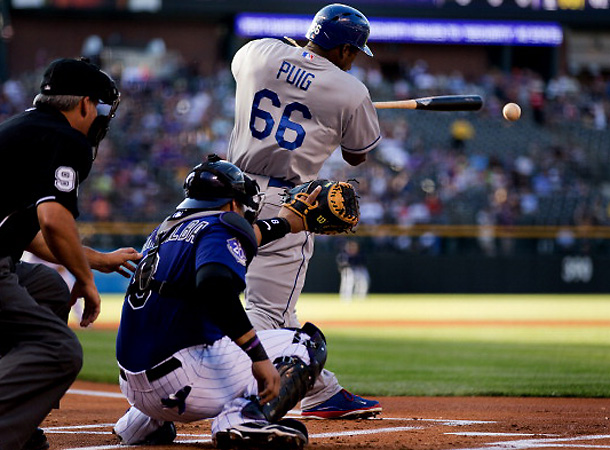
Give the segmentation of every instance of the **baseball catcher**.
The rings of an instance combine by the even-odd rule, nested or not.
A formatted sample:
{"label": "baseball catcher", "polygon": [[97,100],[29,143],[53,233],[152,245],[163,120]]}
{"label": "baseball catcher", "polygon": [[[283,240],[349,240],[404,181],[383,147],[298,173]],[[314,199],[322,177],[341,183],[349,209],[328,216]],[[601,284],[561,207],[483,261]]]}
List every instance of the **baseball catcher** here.
{"label": "baseball catcher", "polygon": [[[260,245],[303,230],[304,221],[289,210],[281,210],[276,217],[255,220],[259,198],[257,185],[237,167],[215,155],[209,155],[207,160],[195,167],[187,176],[184,183],[185,197],[173,213],[152,232],[143,249],[143,258],[138,265],[125,296],[117,340],[120,388],[132,406],[115,425],[114,432],[124,444],[163,445],[171,443],[177,437],[174,422],[189,422],[212,418],[212,437],[215,448],[272,448],[286,450],[299,450],[308,442],[307,429],[300,421],[283,418],[312,388],[326,361],[326,343],[323,333],[310,322],[299,328],[255,331],[239,299],[244,284],[247,267],[256,254]],[[317,188],[303,200],[308,204],[316,203]],[[248,216],[248,208],[256,213]]]}
{"label": "baseball catcher", "polygon": [[[348,182],[324,180],[307,182],[285,191],[283,206],[289,209],[302,218],[307,231],[322,234],[335,234],[353,231],[359,220],[359,209],[358,198],[352,185]],[[320,185],[321,189],[313,205],[307,202],[307,197]]]}

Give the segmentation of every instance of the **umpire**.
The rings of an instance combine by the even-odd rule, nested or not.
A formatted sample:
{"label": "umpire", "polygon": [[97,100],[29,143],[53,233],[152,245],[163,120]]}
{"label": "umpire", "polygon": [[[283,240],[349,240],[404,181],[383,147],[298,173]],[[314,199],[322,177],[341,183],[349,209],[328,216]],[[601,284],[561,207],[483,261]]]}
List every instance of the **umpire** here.
{"label": "umpire", "polygon": [[[88,176],[100,141],[105,135],[119,102],[119,93],[112,78],[84,59],[61,59],[53,62],[44,73],[40,93],[34,98],[34,107],[0,124],[0,231],[0,363],[0,450],[45,450],[49,445],[39,425],[59,401],[75,379],[82,365],[82,349],[76,336],[66,324],[71,298],[63,282],[51,269],[18,263],[24,249],[32,249],[38,254],[47,254],[67,268],[76,279],[71,299],[84,298],[85,305],[81,326],[86,326],[96,319],[100,311],[100,297],[96,287],[86,249],[81,244],[75,221],[78,215],[77,194],[79,186]],[[110,105],[109,115],[98,114],[98,103]]]}

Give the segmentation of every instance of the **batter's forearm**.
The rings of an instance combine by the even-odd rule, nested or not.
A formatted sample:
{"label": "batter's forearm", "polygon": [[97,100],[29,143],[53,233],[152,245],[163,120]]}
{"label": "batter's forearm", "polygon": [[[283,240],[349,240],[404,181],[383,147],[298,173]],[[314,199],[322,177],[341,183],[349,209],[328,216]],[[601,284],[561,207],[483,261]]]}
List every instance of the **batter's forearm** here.
{"label": "batter's forearm", "polygon": [[359,154],[352,153],[342,150],[342,156],[343,158],[348,164],[352,166],[356,166],[361,164],[365,162],[367,158],[367,153]]}

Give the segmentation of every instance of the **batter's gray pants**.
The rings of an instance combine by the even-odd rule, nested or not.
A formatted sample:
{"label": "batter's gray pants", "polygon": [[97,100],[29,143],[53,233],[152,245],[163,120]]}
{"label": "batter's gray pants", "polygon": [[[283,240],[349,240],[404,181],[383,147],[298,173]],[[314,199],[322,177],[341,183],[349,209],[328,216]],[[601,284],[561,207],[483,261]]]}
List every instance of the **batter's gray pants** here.
{"label": "batter's gray pants", "polygon": [[74,381],[82,365],[82,349],[76,336],[66,324],[70,308],[70,294],[64,281],[56,271],[41,264],[19,263],[15,265],[9,256],[0,259],[0,450],[17,450],[21,448],[52,409],[58,405],[59,401]]}
{"label": "batter's gray pants", "polygon": [[[312,256],[314,248],[314,235],[306,232],[294,233],[260,247],[258,254],[251,263],[246,274],[246,288],[245,293],[246,311],[252,324],[257,331],[287,327],[300,327],[296,309],[297,302],[304,284],[309,261]],[[318,378],[313,388],[301,402],[301,407],[305,409],[314,406],[327,400],[342,389],[334,373],[324,369]],[[262,188],[266,190],[265,200],[259,218],[269,218],[278,216],[281,204],[281,194],[284,190],[280,188],[268,187],[266,181],[257,176],[257,181]]]}

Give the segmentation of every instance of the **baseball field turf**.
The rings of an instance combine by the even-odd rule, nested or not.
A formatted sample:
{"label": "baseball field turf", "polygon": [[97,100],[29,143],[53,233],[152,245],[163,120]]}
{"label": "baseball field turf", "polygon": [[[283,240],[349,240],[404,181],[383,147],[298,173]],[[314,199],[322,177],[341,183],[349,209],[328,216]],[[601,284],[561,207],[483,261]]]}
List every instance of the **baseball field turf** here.
{"label": "baseball field turf", "polygon": [[[327,336],[329,351],[327,368],[336,372],[343,386],[364,395],[474,395],[610,397],[610,295],[372,295],[363,301],[341,302],[337,294],[307,294],[299,301],[299,316],[302,322],[309,320],[319,325]],[[85,362],[80,379],[117,383],[117,370],[114,358],[114,345],[122,298],[116,295],[105,295],[103,299],[103,313],[92,329],[76,329],[85,351]]]}

